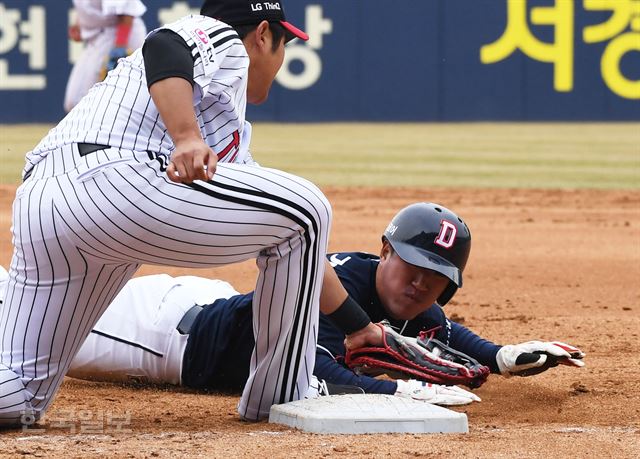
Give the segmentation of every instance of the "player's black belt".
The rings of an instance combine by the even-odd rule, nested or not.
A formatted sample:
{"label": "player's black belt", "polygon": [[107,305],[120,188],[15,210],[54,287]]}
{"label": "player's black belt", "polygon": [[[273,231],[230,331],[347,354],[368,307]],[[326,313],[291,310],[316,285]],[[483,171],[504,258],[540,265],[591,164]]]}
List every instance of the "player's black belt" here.
{"label": "player's black belt", "polygon": [[107,145],[87,143],[77,143],[78,150],[81,157],[88,155],[97,151],[112,148]]}
{"label": "player's black belt", "polygon": [[180,334],[184,335],[189,334],[197,316],[203,309],[203,307],[199,305],[195,305],[187,311],[183,317],[178,324],[176,328]]}

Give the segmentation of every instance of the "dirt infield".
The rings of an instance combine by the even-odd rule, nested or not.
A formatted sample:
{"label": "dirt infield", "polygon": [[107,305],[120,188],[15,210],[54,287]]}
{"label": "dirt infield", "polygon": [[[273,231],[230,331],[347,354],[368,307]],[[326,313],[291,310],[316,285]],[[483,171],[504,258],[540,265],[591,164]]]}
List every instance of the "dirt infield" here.
{"label": "dirt infield", "polygon": [[[494,375],[477,393],[484,401],[457,410],[468,413],[470,433],[465,435],[313,435],[264,423],[240,423],[235,411],[237,396],[200,394],[169,388],[140,388],[66,380],[44,423],[28,430],[0,433],[0,456],[94,457],[98,456],[151,457],[203,456],[208,457],[363,457],[638,457],[640,453],[640,355],[638,351],[640,324],[640,191],[594,191],[447,189],[402,189],[324,188],[334,207],[334,222],[330,250],[378,251],[380,234],[396,210],[411,202],[429,199],[456,210],[469,223],[474,239],[470,262],[465,273],[465,286],[446,308],[447,313],[476,332],[499,343],[513,343],[536,339],[559,339],[581,347],[587,353],[585,369],[557,368],[536,377],[505,379]],[[226,278],[242,291],[250,291],[256,273],[252,262],[216,270],[202,270],[198,274]],[[0,262],[6,266],[10,258],[9,214],[14,187],[0,187]],[[184,273],[157,267],[143,267],[141,274],[160,272]]]}

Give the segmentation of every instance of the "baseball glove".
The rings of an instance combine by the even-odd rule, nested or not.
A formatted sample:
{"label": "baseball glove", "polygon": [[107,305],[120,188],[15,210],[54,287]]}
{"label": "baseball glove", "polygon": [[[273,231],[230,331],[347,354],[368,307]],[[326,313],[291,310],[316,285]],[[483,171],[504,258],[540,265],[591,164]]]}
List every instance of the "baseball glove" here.
{"label": "baseball glove", "polygon": [[347,351],[345,360],[346,365],[358,374],[364,374],[370,376],[385,374],[395,379],[403,379],[412,378],[436,384],[453,385],[461,384],[473,388],[480,387],[486,380],[490,372],[489,368],[482,365],[474,359],[449,347],[437,340],[428,338],[424,333],[417,338],[406,337],[399,334],[389,327],[388,323],[383,322],[377,326],[382,327],[384,344],[380,347],[374,346],[364,347]]}

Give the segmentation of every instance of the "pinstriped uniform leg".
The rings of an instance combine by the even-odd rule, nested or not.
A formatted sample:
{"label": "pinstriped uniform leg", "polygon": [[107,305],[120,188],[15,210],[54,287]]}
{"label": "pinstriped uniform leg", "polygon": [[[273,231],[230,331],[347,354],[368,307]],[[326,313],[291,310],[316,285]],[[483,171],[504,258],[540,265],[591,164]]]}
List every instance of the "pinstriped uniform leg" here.
{"label": "pinstriped uniform leg", "polygon": [[19,376],[4,365],[0,363],[0,428],[7,426],[26,425],[33,424],[36,419],[35,412],[26,398],[26,394],[24,386]]}
{"label": "pinstriped uniform leg", "polygon": [[[119,262],[106,263],[84,252],[70,236],[69,229],[61,218],[54,202],[62,192],[55,179],[37,181],[21,188],[14,204],[14,252],[5,302],[0,321],[0,361],[17,375],[24,386],[24,396],[38,417],[45,411],[59,387],[70,361],[103,311],[137,268],[136,264]],[[0,411],[5,407],[0,399]]]}
{"label": "pinstriped uniform leg", "polygon": [[253,322],[256,345],[252,357],[249,377],[239,405],[239,412],[246,419],[253,420],[268,417],[270,406],[275,403],[281,403],[302,398],[306,395],[315,361],[316,334],[319,312],[319,297],[324,269],[324,260],[331,221],[331,210],[329,204],[320,192],[307,183],[288,184],[290,191],[302,186],[303,202],[290,201],[288,211],[292,227],[296,232],[293,237],[270,249],[263,251],[257,261],[260,273],[253,301]]}
{"label": "pinstriped uniform leg", "polygon": [[308,181],[277,171],[251,166],[219,165],[213,181],[186,185],[169,182],[158,160],[143,153],[112,149],[79,158],[62,149],[39,163],[32,177],[22,186],[14,207],[14,254],[6,308],[0,319],[0,361],[20,376],[33,407],[41,413],[50,403],[76,351],[111,300],[141,263],[191,267],[211,267],[257,258],[260,270],[254,304],[254,331],[257,341],[249,380],[239,406],[240,414],[248,419],[265,417],[271,404],[305,397],[314,363],[319,297],[331,217],[330,205],[320,191]]}
{"label": "pinstriped uniform leg", "polygon": [[[254,304],[254,334],[257,342],[252,362],[250,377],[239,406],[240,414],[248,419],[267,417],[270,405],[301,398],[306,394],[314,364],[320,290],[331,219],[331,206],[319,189],[308,181],[279,171],[264,168],[223,164],[219,166],[212,182],[195,182],[190,186],[171,183],[154,165],[135,168],[135,173],[125,170],[130,166],[118,167],[88,186],[96,208],[104,211],[110,206],[124,214],[115,225],[103,221],[117,241],[111,248],[122,253],[138,253],[146,262],[198,267],[225,264],[256,258],[260,272],[255,291]],[[131,197],[140,189],[146,189],[144,196]]]}

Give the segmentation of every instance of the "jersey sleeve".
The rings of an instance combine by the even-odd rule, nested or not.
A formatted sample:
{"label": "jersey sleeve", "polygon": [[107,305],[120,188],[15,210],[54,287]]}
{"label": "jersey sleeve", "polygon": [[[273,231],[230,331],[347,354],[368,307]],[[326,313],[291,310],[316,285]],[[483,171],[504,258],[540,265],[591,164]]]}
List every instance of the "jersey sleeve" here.
{"label": "jersey sleeve", "polygon": [[[350,296],[363,307],[367,307],[370,303],[375,292],[375,272],[374,265],[377,265],[376,257],[368,254],[357,252],[346,252],[344,253],[332,253],[327,255],[327,259],[335,271],[340,281]],[[370,311],[366,312],[371,316]]]}
{"label": "jersey sleeve", "polygon": [[316,362],[314,371],[314,375],[318,378],[334,384],[353,385],[360,387],[367,393],[394,394],[397,389],[397,385],[394,381],[377,379],[371,377],[358,375],[342,365],[337,361],[328,353],[322,349],[318,349],[316,356]]}
{"label": "jersey sleeve", "polygon": [[499,372],[495,358],[500,346],[482,338],[464,326],[447,318],[442,308],[435,303],[433,306],[417,317],[419,321],[417,328],[407,334],[410,336],[417,336],[417,332],[421,330],[431,331],[434,338],[451,347],[477,360],[482,364],[488,366],[492,372]]}
{"label": "jersey sleeve", "polygon": [[449,345],[453,348],[464,353],[477,360],[482,364],[490,368],[492,373],[498,373],[500,372],[496,362],[496,355],[501,346],[495,344],[490,341],[484,339],[462,325],[449,320],[450,324],[451,335]]}
{"label": "jersey sleeve", "polygon": [[174,31],[186,42],[190,49],[194,60],[193,79],[195,84],[194,90],[194,105],[208,92],[210,86],[224,63],[225,68],[232,66],[236,72],[248,72],[249,59],[243,44],[235,30],[227,24],[205,16],[188,16],[178,21],[163,27]]}

